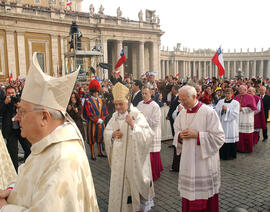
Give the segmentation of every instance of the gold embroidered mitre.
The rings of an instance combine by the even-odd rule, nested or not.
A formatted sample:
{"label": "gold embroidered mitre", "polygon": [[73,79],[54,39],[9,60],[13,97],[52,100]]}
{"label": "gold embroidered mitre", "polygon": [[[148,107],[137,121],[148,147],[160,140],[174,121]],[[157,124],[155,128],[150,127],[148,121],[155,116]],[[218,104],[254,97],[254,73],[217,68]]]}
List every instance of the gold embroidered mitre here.
{"label": "gold embroidered mitre", "polygon": [[79,70],[68,75],[58,78],[50,76],[44,73],[41,68],[39,64],[36,55],[36,51],[33,55],[33,59],[27,76],[24,88],[22,94],[21,99],[28,102],[47,107],[61,111],[64,115],[68,104]]}
{"label": "gold embroidered mitre", "polygon": [[112,91],[114,99],[114,101],[127,101],[128,99],[129,90],[126,86],[119,82],[114,85],[116,86],[113,86]]}

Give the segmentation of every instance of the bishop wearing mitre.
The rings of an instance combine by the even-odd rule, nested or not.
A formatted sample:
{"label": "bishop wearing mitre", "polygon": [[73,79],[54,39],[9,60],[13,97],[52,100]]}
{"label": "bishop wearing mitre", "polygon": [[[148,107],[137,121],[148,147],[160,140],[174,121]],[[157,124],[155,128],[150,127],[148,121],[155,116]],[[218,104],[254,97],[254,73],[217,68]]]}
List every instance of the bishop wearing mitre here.
{"label": "bishop wearing mitre", "polygon": [[[6,188],[11,186],[6,184],[4,190],[0,190],[0,212],[16,212],[35,211],[42,212],[55,211],[60,212],[64,211],[81,212],[97,212],[99,211],[92,177],[81,134],[73,121],[65,112],[76,79],[78,74],[78,71],[60,78],[51,77],[42,71],[39,64],[35,53],[34,53],[31,66],[27,76],[25,85],[17,111],[15,120],[19,121],[22,137],[26,137],[32,145],[30,154],[25,163],[20,166],[18,170],[18,176],[5,183],[14,183],[14,188],[10,191]],[[4,174],[9,174],[7,169]],[[1,160],[1,167],[3,166]]]}
{"label": "bishop wearing mitre", "polygon": [[153,132],[143,114],[136,108],[131,105],[129,109],[128,97],[129,89],[125,86],[118,82],[112,89],[116,111],[108,123],[104,132],[104,136],[105,146],[111,170],[110,190],[108,212],[121,212],[149,211],[154,204],[153,200],[154,194],[154,189],[152,180],[152,176],[150,160],[150,149],[153,138]]}

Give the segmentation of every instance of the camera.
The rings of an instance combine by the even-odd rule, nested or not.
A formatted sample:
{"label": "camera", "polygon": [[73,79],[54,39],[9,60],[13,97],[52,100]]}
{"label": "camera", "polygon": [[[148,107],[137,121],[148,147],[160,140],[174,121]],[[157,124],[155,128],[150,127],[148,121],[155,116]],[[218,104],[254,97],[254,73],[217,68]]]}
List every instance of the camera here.
{"label": "camera", "polygon": [[16,96],[10,96],[11,100],[11,102],[9,103],[13,104],[13,105],[18,103],[19,101],[20,103],[20,97]]}

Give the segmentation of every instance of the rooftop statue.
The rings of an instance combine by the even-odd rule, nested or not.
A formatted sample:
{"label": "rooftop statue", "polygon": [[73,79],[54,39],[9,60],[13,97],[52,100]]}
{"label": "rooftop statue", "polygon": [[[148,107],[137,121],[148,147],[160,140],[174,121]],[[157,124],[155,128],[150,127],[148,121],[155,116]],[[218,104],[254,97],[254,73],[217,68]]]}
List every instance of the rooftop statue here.
{"label": "rooftop statue", "polygon": [[99,12],[98,12],[100,16],[104,16],[104,7],[101,5],[99,9]]}
{"label": "rooftop statue", "polygon": [[91,17],[92,16],[94,15],[94,11],[95,9],[92,3],[89,7],[89,12]]}
{"label": "rooftop statue", "polygon": [[142,22],[143,22],[143,13],[141,9],[138,14],[139,21]]}
{"label": "rooftop statue", "polygon": [[160,19],[158,15],[156,18],[157,25],[158,24],[159,26],[160,22]]}
{"label": "rooftop statue", "polygon": [[117,18],[120,18],[122,16],[122,12],[119,6],[117,9]]}

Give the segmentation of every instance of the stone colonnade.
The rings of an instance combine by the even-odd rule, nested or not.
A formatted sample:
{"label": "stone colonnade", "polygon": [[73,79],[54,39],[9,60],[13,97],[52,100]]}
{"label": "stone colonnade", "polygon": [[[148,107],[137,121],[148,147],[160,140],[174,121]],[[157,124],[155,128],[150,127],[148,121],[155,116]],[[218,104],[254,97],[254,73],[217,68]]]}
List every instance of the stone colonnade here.
{"label": "stone colonnade", "polygon": [[[207,58],[199,59],[202,55],[195,55],[191,58],[185,57],[182,58],[178,57],[173,58],[164,56],[166,52],[161,52],[162,59],[160,60],[161,74],[161,79],[168,75],[173,75],[174,77],[178,73],[180,78],[192,77],[196,77],[198,79],[211,77],[218,77],[218,70],[215,64],[211,61],[213,54]],[[225,75],[224,78],[230,79],[235,77],[237,75],[237,71],[240,70],[242,71],[242,75],[247,78],[254,77],[259,77],[270,78],[270,52],[263,52],[259,53],[253,52],[255,53],[249,53],[248,57],[243,56],[242,58],[238,56],[233,57],[230,55],[223,54],[224,56]]]}
{"label": "stone colonnade", "polygon": [[113,66],[110,72],[114,69],[114,66],[117,62],[120,57],[120,53],[123,48],[125,53],[127,60],[124,65],[119,68],[121,76],[127,75],[131,75],[135,78],[139,78],[143,73],[150,72],[157,72],[159,75],[159,44],[156,42],[147,42],[139,40],[140,41],[128,40],[117,40],[107,39],[103,46],[104,52],[104,61],[107,62]]}

